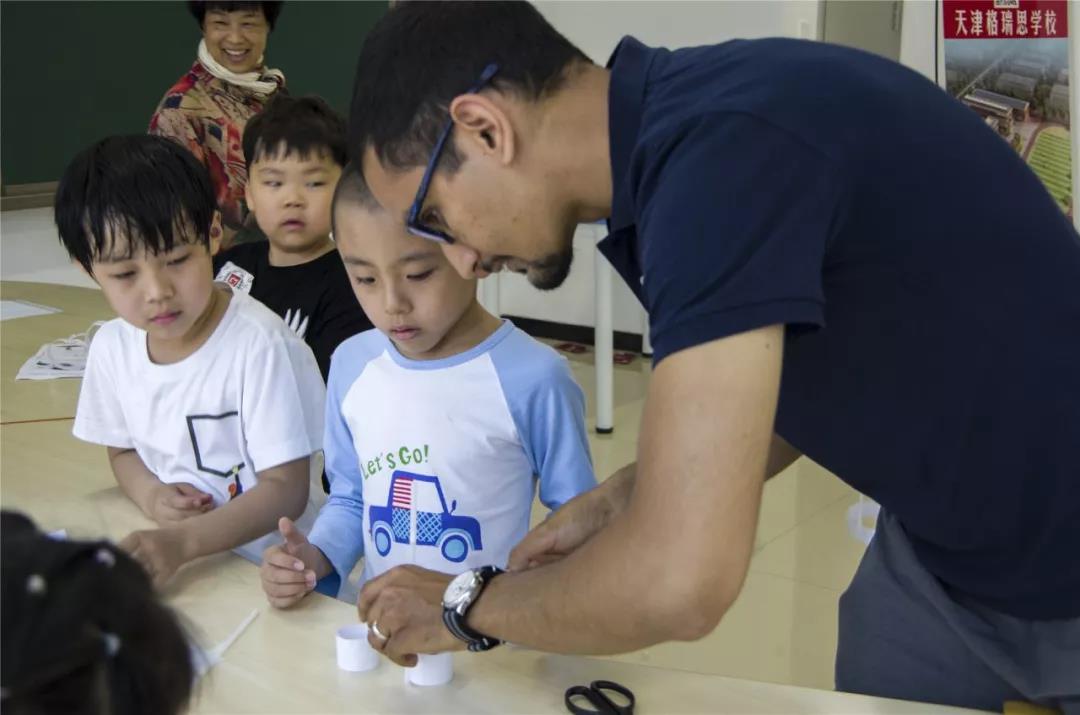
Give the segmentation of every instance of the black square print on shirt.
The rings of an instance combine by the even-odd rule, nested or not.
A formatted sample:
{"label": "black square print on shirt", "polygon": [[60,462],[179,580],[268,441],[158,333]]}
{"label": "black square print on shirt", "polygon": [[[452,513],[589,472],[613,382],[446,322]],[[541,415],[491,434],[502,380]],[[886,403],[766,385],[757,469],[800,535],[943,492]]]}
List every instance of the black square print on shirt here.
{"label": "black square print on shirt", "polygon": [[244,459],[238,458],[237,451],[242,438],[240,418],[237,410],[215,415],[204,414],[187,416],[186,420],[198,471],[233,481],[228,487],[230,498],[234,498],[243,492],[239,475],[245,467]]}

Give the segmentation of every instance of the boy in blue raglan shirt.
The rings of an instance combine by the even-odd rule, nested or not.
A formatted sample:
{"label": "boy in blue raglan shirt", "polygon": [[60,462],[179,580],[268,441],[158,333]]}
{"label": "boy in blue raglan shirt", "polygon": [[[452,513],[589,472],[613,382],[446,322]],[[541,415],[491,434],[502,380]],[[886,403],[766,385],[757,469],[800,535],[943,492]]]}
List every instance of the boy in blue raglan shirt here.
{"label": "boy in blue raglan shirt", "polygon": [[[584,398],[564,358],[507,322],[488,313],[476,299],[476,282],[459,277],[436,244],[406,233],[398,220],[373,202],[357,172],[350,167],[340,181],[333,207],[335,239],[360,304],[377,328],[344,341],[333,355],[329,377],[324,447],[331,492],[311,531],[306,537],[286,518],[279,526],[286,543],[266,550],[261,573],[264,590],[274,607],[291,607],[328,575],[346,579],[362,555],[365,581],[399,564],[409,563],[453,574],[480,565],[505,566],[511,549],[526,535],[537,482],[541,502],[552,510],[595,485],[584,424]],[[354,592],[347,586],[339,592],[343,599]]]}

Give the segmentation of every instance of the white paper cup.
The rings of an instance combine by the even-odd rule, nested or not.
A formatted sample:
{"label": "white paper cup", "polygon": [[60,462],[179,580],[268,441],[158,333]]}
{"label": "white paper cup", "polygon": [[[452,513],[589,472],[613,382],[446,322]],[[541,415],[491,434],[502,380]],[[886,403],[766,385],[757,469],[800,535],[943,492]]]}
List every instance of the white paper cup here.
{"label": "white paper cup", "polygon": [[338,667],[343,670],[353,672],[363,672],[373,670],[378,666],[381,659],[380,654],[371,647],[367,640],[368,629],[366,624],[358,623],[339,628],[336,634],[336,650]]}
{"label": "white paper cup", "polygon": [[405,682],[424,687],[445,685],[453,679],[453,653],[444,653],[436,655],[419,655],[417,666],[405,669]]}

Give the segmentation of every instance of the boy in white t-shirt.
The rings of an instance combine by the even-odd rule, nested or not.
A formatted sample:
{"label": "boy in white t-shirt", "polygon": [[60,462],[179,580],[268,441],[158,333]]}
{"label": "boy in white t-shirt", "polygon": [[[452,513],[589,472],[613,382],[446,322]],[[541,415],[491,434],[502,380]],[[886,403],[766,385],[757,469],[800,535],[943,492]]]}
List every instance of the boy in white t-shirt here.
{"label": "boy in white t-shirt", "polygon": [[55,215],[60,237],[69,254],[96,280],[118,317],[102,326],[91,343],[73,430],[77,438],[104,445],[119,486],[160,528],[133,532],[119,544],[144,565],[158,585],[166,582],[181,565],[200,556],[231,549],[257,562],[268,537],[283,514],[298,519],[317,511],[309,501],[313,455],[321,448],[325,388],[312,352],[275,314],[253,299],[213,280],[208,236],[221,222],[208,174],[185,149],[164,138],[142,135],[105,138],[79,155],[67,169],[57,190]]}
{"label": "boy in white t-shirt", "polygon": [[[274,607],[290,607],[317,586],[325,593],[323,577],[346,579],[363,554],[365,581],[398,564],[414,564],[451,574],[479,565],[505,566],[511,549],[526,535],[537,485],[541,502],[552,510],[595,485],[584,423],[584,399],[564,357],[483,309],[476,297],[476,281],[460,278],[436,244],[406,233],[399,218],[384,211],[374,202],[353,166],[341,178],[333,204],[335,238],[359,302],[377,328],[345,340],[334,353],[330,368],[324,444],[331,494],[308,536],[285,518],[279,528],[286,542],[265,552],[262,569],[263,588]],[[341,599],[353,594],[349,583],[339,593]]]}

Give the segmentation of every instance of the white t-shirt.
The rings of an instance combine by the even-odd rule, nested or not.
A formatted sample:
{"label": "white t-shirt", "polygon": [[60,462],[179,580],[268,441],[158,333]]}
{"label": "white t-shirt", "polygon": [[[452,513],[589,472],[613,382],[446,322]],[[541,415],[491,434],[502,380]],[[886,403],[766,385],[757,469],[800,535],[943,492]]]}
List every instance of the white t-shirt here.
{"label": "white t-shirt", "polygon": [[[234,292],[222,320],[203,346],[179,363],[160,365],[149,360],[145,332],[118,318],[103,325],[91,343],[73,430],[77,438],[102,445],[135,450],[149,470],[165,483],[187,482],[212,495],[216,507],[256,486],[258,472],[318,452],[321,448],[326,390],[311,350],[278,316],[246,294]],[[244,556],[258,562],[264,547],[279,540],[276,531],[237,550]],[[308,508],[300,524],[312,522],[323,490],[313,480]]]}

